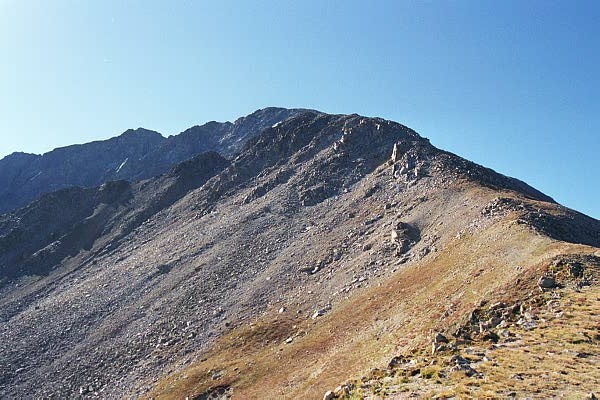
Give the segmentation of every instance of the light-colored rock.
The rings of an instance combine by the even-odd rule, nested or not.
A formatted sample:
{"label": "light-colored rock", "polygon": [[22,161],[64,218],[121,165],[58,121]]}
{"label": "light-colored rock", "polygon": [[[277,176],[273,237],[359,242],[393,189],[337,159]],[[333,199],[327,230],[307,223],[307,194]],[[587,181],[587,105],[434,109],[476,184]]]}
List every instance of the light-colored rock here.
{"label": "light-colored rock", "polygon": [[393,147],[393,149],[391,157],[391,162],[394,163],[397,161],[398,155],[398,147],[396,143],[395,143]]}
{"label": "light-colored rock", "polygon": [[326,314],[331,308],[330,304],[329,306],[322,308],[314,312],[312,316],[312,319],[315,319]]}

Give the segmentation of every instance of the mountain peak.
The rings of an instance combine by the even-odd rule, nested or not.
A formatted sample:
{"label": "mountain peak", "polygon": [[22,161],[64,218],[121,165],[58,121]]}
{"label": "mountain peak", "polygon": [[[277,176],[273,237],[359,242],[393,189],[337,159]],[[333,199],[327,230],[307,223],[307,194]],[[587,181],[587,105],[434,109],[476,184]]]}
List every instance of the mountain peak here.
{"label": "mountain peak", "polygon": [[[75,182],[101,182],[93,188],[70,187],[47,194],[23,208],[0,216],[0,321],[4,324],[0,344],[0,365],[9,366],[0,377],[0,398],[82,397],[224,398],[321,398],[326,389],[383,361],[392,360],[397,372],[388,377],[403,385],[407,376],[423,385],[428,367],[442,379],[463,376],[457,368],[472,362],[470,370],[492,378],[494,366],[473,353],[457,353],[477,339],[497,341],[502,352],[545,320],[535,318],[534,304],[544,308],[564,327],[561,298],[545,291],[570,291],[574,298],[593,302],[600,294],[586,288],[600,282],[600,236],[600,222],[559,205],[527,185],[439,149],[405,125],[379,118],[271,108],[260,110],[233,123],[210,122],[147,147],[146,140],[111,141],[77,146],[47,155],[5,177],[9,190],[55,188]],[[587,374],[590,358],[576,355],[598,353],[576,347],[577,352],[560,362],[579,363],[579,374]],[[433,341],[433,351],[418,359],[412,353]],[[398,367],[418,361],[405,376]],[[590,345],[594,327],[590,324],[584,342]],[[147,385],[161,375],[167,375],[152,388]],[[390,369],[382,365],[373,378]],[[502,353],[490,358],[502,364]],[[440,360],[432,368],[430,355]]]}
{"label": "mountain peak", "polygon": [[129,138],[130,137],[140,137],[156,139],[164,139],[164,137],[158,132],[139,127],[135,129],[129,129],[123,132],[119,137]]}
{"label": "mountain peak", "polygon": [[9,154],[0,160],[0,162],[4,161],[5,162],[28,160],[39,157],[39,155],[31,153],[21,152],[14,152],[10,154]]}
{"label": "mountain peak", "polygon": [[109,180],[123,179],[130,181],[145,179],[165,173],[180,162],[190,159],[205,151],[215,151],[226,157],[233,157],[249,139],[259,134],[262,130],[303,111],[271,107],[256,111],[248,116],[237,119],[235,123],[210,121],[202,125],[190,128],[179,134],[165,138],[158,132],[140,127],[136,129],[128,129],[120,135],[107,140],[96,141],[84,144],[62,147],[39,156],[16,153],[3,159],[0,174],[0,213],[23,206],[45,193],[72,186],[93,187]]}

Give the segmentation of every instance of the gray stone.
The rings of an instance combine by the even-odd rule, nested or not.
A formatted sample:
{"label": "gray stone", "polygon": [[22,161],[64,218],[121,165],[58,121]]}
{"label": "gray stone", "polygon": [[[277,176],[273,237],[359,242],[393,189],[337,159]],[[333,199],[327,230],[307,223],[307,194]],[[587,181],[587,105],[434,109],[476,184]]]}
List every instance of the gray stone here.
{"label": "gray stone", "polygon": [[435,334],[433,341],[435,343],[449,343],[449,341],[446,336],[444,336],[441,332],[440,334],[439,332]]}
{"label": "gray stone", "polygon": [[459,355],[455,355],[450,358],[450,363],[454,363],[457,365],[468,365],[471,363],[467,359]]}
{"label": "gray stone", "polygon": [[538,286],[542,289],[551,289],[556,287],[557,285],[556,280],[552,277],[546,276],[542,276],[538,281]]}
{"label": "gray stone", "polygon": [[575,262],[576,263],[571,263],[569,266],[569,271],[572,277],[579,278],[583,277],[584,267],[581,263]]}

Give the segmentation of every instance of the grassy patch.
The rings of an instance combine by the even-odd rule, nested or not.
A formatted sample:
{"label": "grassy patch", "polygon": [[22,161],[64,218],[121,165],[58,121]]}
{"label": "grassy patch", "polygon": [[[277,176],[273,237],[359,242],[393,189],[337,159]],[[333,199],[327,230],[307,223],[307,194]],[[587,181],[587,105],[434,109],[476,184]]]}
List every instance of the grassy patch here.
{"label": "grassy patch", "polygon": [[[196,395],[219,385],[231,385],[237,398],[318,398],[344,381],[377,365],[385,365],[393,355],[410,352],[414,357],[429,360],[419,365],[420,378],[402,373],[393,376],[394,385],[356,385],[354,396],[361,396],[374,392],[390,394],[405,391],[426,394],[418,385],[429,387],[434,394],[448,390],[459,396],[486,396],[491,393],[500,393],[499,398],[517,387],[530,394],[537,383],[544,391],[556,383],[574,385],[578,375],[570,370],[557,381],[550,371],[544,376],[542,366],[557,359],[544,353],[556,347],[553,328],[516,332],[524,338],[517,348],[499,347],[489,354],[493,362],[484,362],[474,367],[485,375],[485,379],[474,379],[463,372],[441,373],[446,357],[434,365],[429,365],[431,332],[447,330],[456,325],[483,299],[490,301],[517,299],[524,294],[539,293],[535,286],[541,270],[540,263],[545,259],[578,246],[564,246],[510,224],[491,225],[476,237],[467,235],[458,239],[432,258],[403,268],[382,284],[360,292],[334,307],[330,313],[315,320],[267,315],[253,324],[240,327],[221,338],[205,356],[205,360],[180,373],[171,374],[160,381],[149,397],[160,398],[183,398]],[[559,301],[564,313],[576,317],[559,319],[564,325],[560,334],[580,341],[577,330],[590,331],[592,327],[577,325],[599,311],[592,302],[571,302],[566,298]],[[377,370],[367,380],[373,382],[390,376],[387,370]],[[575,351],[582,351],[587,342],[569,343]],[[582,372],[583,379],[600,381],[600,376]],[[485,342],[479,351],[489,351],[490,342]],[[226,372],[217,379],[213,379],[215,370]],[[293,343],[284,344],[285,339],[294,336]],[[513,375],[522,376],[522,380],[511,379]],[[531,353],[523,353],[523,348],[531,348]],[[543,341],[538,332],[544,332]],[[537,360],[533,355],[545,357]]]}
{"label": "grassy patch", "polygon": [[438,378],[442,377],[443,374],[440,373],[444,370],[441,366],[435,365],[431,365],[433,366],[428,366],[421,369],[420,372],[420,376],[424,379],[429,379]]}

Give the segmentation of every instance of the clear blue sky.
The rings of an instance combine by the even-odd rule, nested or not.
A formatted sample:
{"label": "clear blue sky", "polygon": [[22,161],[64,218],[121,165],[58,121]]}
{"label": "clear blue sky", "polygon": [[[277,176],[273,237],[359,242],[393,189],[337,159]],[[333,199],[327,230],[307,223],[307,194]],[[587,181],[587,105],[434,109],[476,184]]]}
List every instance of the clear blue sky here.
{"label": "clear blue sky", "polygon": [[169,135],[209,120],[231,120],[265,106],[308,107],[334,113],[357,113],[400,121],[432,140],[433,144],[530,183],[568,206],[600,218],[600,1],[328,1],[130,1],[0,0],[0,157],[16,150],[39,153],[59,146],[115,136],[128,128],[142,126]]}

